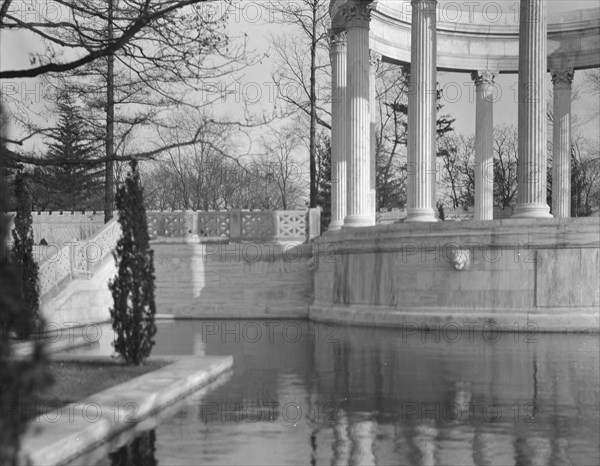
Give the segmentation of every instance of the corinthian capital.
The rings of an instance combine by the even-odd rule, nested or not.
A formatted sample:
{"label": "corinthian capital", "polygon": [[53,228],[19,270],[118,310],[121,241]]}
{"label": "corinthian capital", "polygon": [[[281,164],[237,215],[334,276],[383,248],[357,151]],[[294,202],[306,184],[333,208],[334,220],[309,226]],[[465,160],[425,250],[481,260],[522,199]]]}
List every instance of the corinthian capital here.
{"label": "corinthian capital", "polygon": [[497,76],[498,72],[489,70],[482,70],[484,71],[478,70],[480,71],[475,71],[471,73],[471,77],[475,84],[477,85],[481,84],[485,85],[489,85],[493,84],[496,76]]}
{"label": "corinthian capital", "polygon": [[343,5],[340,11],[343,19],[348,27],[368,27],[371,17],[371,9],[367,1],[355,0]]}
{"label": "corinthian capital", "polygon": [[382,54],[379,53],[371,49],[370,49],[369,53],[370,57],[370,65],[373,67],[377,67],[377,65],[381,62],[382,58]]}
{"label": "corinthian capital", "polygon": [[411,0],[411,6],[413,10],[417,9],[428,16],[432,15],[436,15],[437,0]]}
{"label": "corinthian capital", "polygon": [[347,38],[346,31],[332,30],[330,33],[330,53],[340,53],[346,51]]}
{"label": "corinthian capital", "polygon": [[565,69],[563,70],[551,70],[551,78],[554,85],[565,84],[570,86],[572,83],[574,75],[574,69]]}

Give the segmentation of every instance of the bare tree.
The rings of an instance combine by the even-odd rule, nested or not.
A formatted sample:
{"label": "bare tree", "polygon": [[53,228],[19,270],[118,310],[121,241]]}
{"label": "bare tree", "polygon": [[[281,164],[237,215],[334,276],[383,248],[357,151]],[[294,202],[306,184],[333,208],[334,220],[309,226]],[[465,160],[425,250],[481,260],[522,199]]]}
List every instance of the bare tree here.
{"label": "bare tree", "polygon": [[[60,9],[62,21],[58,23],[47,18],[32,22],[22,21],[10,6],[12,1],[5,1],[1,13],[2,27],[11,30],[26,29],[47,43],[47,54],[32,56],[32,63],[41,64],[34,69],[0,73],[0,77],[24,77],[63,72],[61,86],[66,87],[88,104],[92,121],[98,121],[98,137],[105,145],[105,221],[112,216],[114,197],[114,169],[120,145],[140,125],[162,125],[159,108],[170,110],[175,106],[196,104],[189,96],[190,92],[202,90],[203,83],[201,79],[220,78],[233,73],[249,63],[244,44],[233,47],[224,31],[225,16],[203,6],[202,1],[98,0],[63,1],[54,0],[53,4]],[[79,60],[55,63],[60,56],[83,53],[87,54]],[[149,155],[139,151],[124,158],[139,158]],[[123,104],[135,104],[135,111],[124,112]],[[34,133],[43,133],[49,129],[34,128]],[[20,160],[35,163],[31,157]]]}
{"label": "bare tree", "polygon": [[280,208],[286,210],[292,205],[300,203],[303,189],[302,164],[298,162],[297,152],[302,145],[302,140],[294,127],[285,127],[279,130],[273,130],[261,140],[262,152],[253,163],[258,173],[264,173],[266,184],[267,204],[266,208]]}
{"label": "bare tree", "polygon": [[379,122],[375,136],[376,157],[377,165],[377,208],[386,208],[391,206],[402,207],[406,201],[406,194],[405,187],[407,174],[406,166],[407,102],[407,90],[408,78],[403,68],[393,65],[381,63],[377,71],[376,78],[377,121]]}
{"label": "bare tree", "polygon": [[[203,15],[199,6],[207,0],[121,0],[122,6],[120,15],[113,15],[114,0],[109,0],[107,8],[97,9],[103,3],[95,0],[50,0],[45,8],[46,14],[23,15],[23,6],[12,0],[4,0],[0,8],[0,29],[5,30],[29,31],[38,40],[49,44],[48,54],[32,56],[32,68],[0,71],[0,79],[34,77],[47,73],[59,73],[73,70],[100,58],[107,57],[128,46],[136,47],[135,41],[148,32],[152,27],[171,21],[177,21],[175,14],[180,13],[179,19],[187,18],[188,24],[180,24],[179,34],[186,34],[185,26],[192,26],[191,22],[199,19]],[[116,22],[114,34],[99,34],[94,26],[89,27],[89,20],[95,20],[107,25],[113,22],[113,18]],[[68,55],[78,57],[59,59]],[[193,9],[182,13],[187,6]],[[70,32],[70,37],[65,37],[65,31]],[[166,41],[171,39],[167,37],[162,38]]]}
{"label": "bare tree", "polygon": [[[278,70],[273,77],[282,99],[289,105],[292,111],[308,116],[309,122],[309,156],[310,190],[309,205],[316,208],[318,196],[317,163],[317,126],[320,125],[330,129],[329,117],[331,113],[323,106],[328,100],[328,86],[318,90],[318,84],[328,83],[330,64],[328,54],[329,0],[279,0],[274,3],[274,7],[281,15],[282,21],[296,26],[304,40],[287,36],[279,36],[271,40],[279,60]],[[308,46],[309,60],[305,51]],[[296,92],[292,93],[288,90],[293,88]]]}
{"label": "bare tree", "polygon": [[600,152],[597,146],[593,147],[585,147],[585,141],[574,141],[571,148],[571,212],[573,217],[589,216],[595,207],[597,209],[600,205]]}
{"label": "bare tree", "polygon": [[494,202],[503,209],[514,206],[516,201],[517,189],[517,170],[518,148],[517,130],[513,125],[508,126],[504,125],[494,129]]}
{"label": "bare tree", "polygon": [[474,202],[474,171],[475,157],[474,138],[461,135],[452,134],[444,136],[439,142],[440,152],[441,169],[439,173],[441,180],[440,186],[442,193],[442,199],[445,198],[449,199],[453,209],[460,207],[464,208],[473,206]]}
{"label": "bare tree", "polygon": [[[245,171],[237,159],[236,148],[232,141],[232,127],[213,122],[201,109],[176,112],[170,119],[170,127],[157,131],[158,146],[172,147],[163,153],[157,162],[144,168],[144,181],[148,186],[148,199],[153,208],[165,208],[203,210],[227,208],[227,198],[240,180],[240,174]],[[197,139],[197,143],[192,145],[179,144],[192,138]]]}

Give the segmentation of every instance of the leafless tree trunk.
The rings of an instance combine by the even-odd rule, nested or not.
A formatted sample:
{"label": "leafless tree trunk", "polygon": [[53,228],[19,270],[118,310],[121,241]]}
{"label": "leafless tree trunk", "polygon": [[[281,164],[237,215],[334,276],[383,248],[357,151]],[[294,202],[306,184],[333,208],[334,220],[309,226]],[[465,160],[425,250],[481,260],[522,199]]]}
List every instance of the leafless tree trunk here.
{"label": "leafless tree trunk", "polygon": [[[104,194],[104,219],[105,223],[111,219],[114,206],[114,125],[115,111],[114,88],[114,53],[112,52],[107,55],[107,74],[106,119],[106,152]],[[114,0],[108,0],[108,39],[110,43],[114,38],[113,24]]]}

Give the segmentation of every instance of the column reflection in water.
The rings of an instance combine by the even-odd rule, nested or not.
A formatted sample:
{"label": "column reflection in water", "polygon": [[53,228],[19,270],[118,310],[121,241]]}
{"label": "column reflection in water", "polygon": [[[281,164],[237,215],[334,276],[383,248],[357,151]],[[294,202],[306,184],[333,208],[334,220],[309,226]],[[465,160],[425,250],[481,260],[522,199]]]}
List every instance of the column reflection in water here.
{"label": "column reflection in water", "polygon": [[157,466],[157,461],[155,457],[155,430],[150,430],[142,433],[131,442],[114,452],[109,454],[109,457],[111,466]]}
{"label": "column reflection in water", "polygon": [[[241,337],[236,342],[233,334],[236,322],[227,320],[227,336],[215,331],[200,337],[206,355],[233,354],[235,364],[230,380],[202,397],[192,399],[184,410],[156,427],[156,458],[159,464],[324,464],[481,465],[504,464],[600,464],[597,436],[599,428],[599,340],[598,335],[488,334],[486,338],[476,332],[451,341],[433,332],[408,335],[400,330],[340,327],[332,334],[319,333],[315,323],[280,321],[271,334],[252,341],[243,338],[243,321],[237,322]],[[157,348],[168,348],[159,342],[162,337],[173,338],[178,328],[189,343],[180,342],[181,347],[198,347],[201,324],[196,322],[176,322],[162,336],[159,329]]]}

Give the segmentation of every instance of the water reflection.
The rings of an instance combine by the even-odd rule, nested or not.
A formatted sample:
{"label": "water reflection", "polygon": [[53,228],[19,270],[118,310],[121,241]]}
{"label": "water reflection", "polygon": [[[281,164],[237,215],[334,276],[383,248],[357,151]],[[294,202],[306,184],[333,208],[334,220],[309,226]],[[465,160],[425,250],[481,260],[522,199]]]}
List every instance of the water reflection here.
{"label": "water reflection", "polygon": [[145,431],[128,444],[109,454],[109,457],[111,466],[157,466],[157,461],[155,457],[155,430]]}
{"label": "water reflection", "polygon": [[[536,341],[524,341],[524,335],[504,334],[492,341],[479,336],[449,340],[416,334],[409,339],[395,330],[341,327],[324,337],[324,332],[315,331],[316,324],[295,322],[300,334],[282,332],[285,321],[273,333],[243,334],[243,322],[215,322],[220,330],[207,332],[206,322],[176,322],[160,325],[155,354],[165,351],[235,356],[232,378],[216,390],[188,400],[186,408],[156,427],[155,453],[158,464],[180,465],[212,464],[435,465],[513,465],[600,464],[599,433],[599,338],[595,335],[536,335]],[[254,322],[264,329],[264,322]]]}

